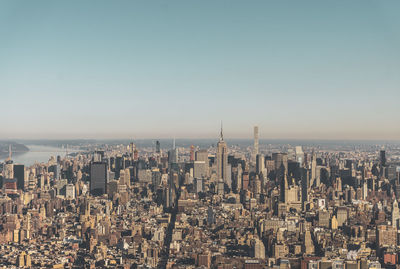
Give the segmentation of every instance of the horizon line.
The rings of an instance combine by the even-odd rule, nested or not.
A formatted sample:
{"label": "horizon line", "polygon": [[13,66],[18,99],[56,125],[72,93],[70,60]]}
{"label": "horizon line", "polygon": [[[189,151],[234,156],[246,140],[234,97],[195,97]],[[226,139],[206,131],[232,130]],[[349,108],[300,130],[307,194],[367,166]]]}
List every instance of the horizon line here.
{"label": "horizon line", "polygon": [[[153,137],[143,138],[144,137],[136,138],[132,138],[127,137],[123,138],[86,138],[69,138],[65,137],[59,138],[0,138],[0,141],[10,141],[12,142],[28,140],[31,141],[54,141],[65,140],[76,141],[83,140],[106,141],[124,141],[147,140],[171,140],[171,142],[174,138],[177,140],[219,140],[215,137],[176,137],[170,136],[172,137],[161,137],[157,138]],[[299,141],[377,141],[400,142],[400,139],[395,139],[373,138],[289,138],[278,138],[272,137],[270,138],[259,138],[259,140],[288,141],[286,140]],[[230,138],[226,138],[226,140],[253,140],[255,139],[250,137],[248,138],[232,137]]]}

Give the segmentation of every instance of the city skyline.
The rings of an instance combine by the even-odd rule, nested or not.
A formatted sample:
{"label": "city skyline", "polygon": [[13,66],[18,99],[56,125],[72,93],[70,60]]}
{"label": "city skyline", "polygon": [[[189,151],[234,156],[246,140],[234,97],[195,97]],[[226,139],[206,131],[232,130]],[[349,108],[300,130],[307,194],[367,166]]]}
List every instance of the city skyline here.
{"label": "city skyline", "polygon": [[400,19],[396,12],[400,7],[399,1],[361,1],[325,3],[318,1],[303,1],[299,3],[256,1],[250,5],[239,1],[189,3],[181,1],[171,3],[122,1],[118,5],[105,1],[69,2],[38,1],[27,3],[3,0],[0,4],[0,24],[8,26],[0,28],[0,89],[3,101],[0,110],[3,116],[0,139],[43,138],[130,138],[161,137],[210,138],[217,137],[218,121],[223,119],[227,138],[251,138],[253,125],[260,126],[260,138],[400,140],[400,125],[395,123],[399,114],[400,56],[397,49],[400,43]]}
{"label": "city skyline", "polygon": [[330,145],[322,143],[317,147],[271,144],[261,149],[254,160],[253,155],[259,150],[258,129],[254,128],[254,141],[244,148],[225,141],[221,125],[220,137],[217,147],[202,149],[191,144],[176,148],[175,139],[169,151],[160,150],[160,143],[149,145],[131,142],[98,144],[94,141],[81,141],[72,153],[48,152],[45,161],[38,156],[33,163],[21,162],[11,156],[0,163],[0,216],[1,268],[34,268],[38,267],[71,268],[136,268],[140,266],[151,268],[241,268],[245,269],[326,268],[397,268],[400,252],[400,213],[398,203],[400,195],[400,144],[383,149],[379,145],[357,144]]}
{"label": "city skyline", "polygon": [[302,1],[241,0],[199,1],[71,0],[65,1],[43,0],[27,1],[1,0],[0,10],[0,269],[26,268],[117,269],[155,268],[164,269],[400,269],[400,105],[400,30],[400,0]]}

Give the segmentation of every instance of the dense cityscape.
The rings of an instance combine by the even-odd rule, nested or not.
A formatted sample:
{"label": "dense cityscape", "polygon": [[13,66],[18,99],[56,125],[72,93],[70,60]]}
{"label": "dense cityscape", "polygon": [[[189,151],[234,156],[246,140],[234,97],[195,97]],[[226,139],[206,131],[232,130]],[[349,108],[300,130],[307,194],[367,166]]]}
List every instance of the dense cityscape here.
{"label": "dense cityscape", "polygon": [[368,144],[342,147],[267,144],[259,143],[259,130],[255,125],[253,146],[230,145],[225,141],[222,128],[214,144],[207,147],[192,145],[188,147],[176,146],[174,141],[171,148],[166,148],[157,140],[152,146],[140,148],[133,141],[128,144],[89,144],[81,146],[81,150],[61,156],[53,156],[45,163],[36,163],[30,166],[13,162],[12,146],[9,147],[9,156],[0,166],[1,175],[0,222],[0,268],[246,268],[357,269],[398,268],[400,249],[400,215],[398,201],[400,194],[400,145],[393,144],[379,145]]}
{"label": "dense cityscape", "polygon": [[38,0],[32,1],[0,0],[0,269],[34,268],[47,269],[147,269],[400,269],[400,67],[400,0],[302,1],[240,0],[117,0]]}

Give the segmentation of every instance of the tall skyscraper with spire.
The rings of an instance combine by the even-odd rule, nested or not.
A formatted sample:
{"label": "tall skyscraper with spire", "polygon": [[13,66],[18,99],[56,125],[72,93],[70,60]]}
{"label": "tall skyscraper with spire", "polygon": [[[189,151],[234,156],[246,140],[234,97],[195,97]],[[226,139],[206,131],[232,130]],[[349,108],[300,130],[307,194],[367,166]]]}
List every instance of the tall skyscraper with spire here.
{"label": "tall skyscraper with spire", "polygon": [[228,158],[227,145],[223,138],[223,131],[222,122],[221,124],[221,128],[220,139],[218,143],[217,144],[217,157],[216,155],[217,163],[217,174],[218,180],[222,179],[225,184],[227,180],[227,172]]}

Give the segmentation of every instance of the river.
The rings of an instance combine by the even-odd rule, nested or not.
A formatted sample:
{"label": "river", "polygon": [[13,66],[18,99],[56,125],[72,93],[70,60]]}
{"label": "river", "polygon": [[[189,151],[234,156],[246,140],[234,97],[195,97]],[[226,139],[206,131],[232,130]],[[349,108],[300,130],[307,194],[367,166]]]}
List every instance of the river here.
{"label": "river", "polygon": [[[29,149],[29,151],[24,153],[19,153],[13,154],[12,159],[14,163],[20,164],[24,164],[25,166],[29,166],[34,164],[35,162],[40,163],[47,163],[48,161],[52,156],[57,157],[58,155],[64,157],[66,156],[66,150],[62,148],[49,146],[39,145],[26,145]],[[70,153],[74,151],[69,150],[69,154]],[[3,159],[0,159],[2,161],[4,161],[4,157]]]}

